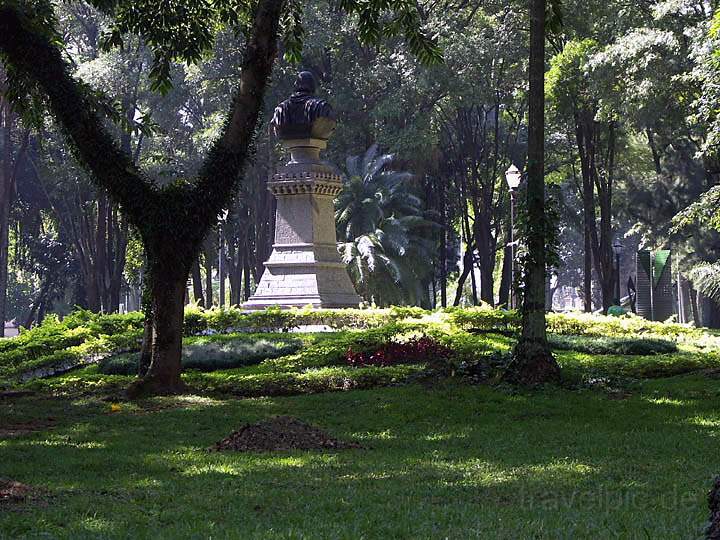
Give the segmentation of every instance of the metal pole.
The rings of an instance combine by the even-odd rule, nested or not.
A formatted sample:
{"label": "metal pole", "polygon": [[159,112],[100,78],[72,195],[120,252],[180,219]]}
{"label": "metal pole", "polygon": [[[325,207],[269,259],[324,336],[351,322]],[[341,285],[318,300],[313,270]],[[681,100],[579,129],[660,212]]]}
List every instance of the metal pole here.
{"label": "metal pole", "polygon": [[621,305],[620,286],[620,255],[616,253],[616,267],[617,271],[616,278],[616,305]]}
{"label": "metal pole", "polygon": [[222,231],[221,227],[219,233],[218,256],[218,266],[219,288],[219,307],[223,308],[225,297],[225,286],[223,272],[223,244]]}
{"label": "metal pole", "polygon": [[509,305],[510,309],[515,309],[515,286],[514,282],[515,266],[515,255],[514,232],[515,195],[515,190],[511,188],[510,193],[510,255],[511,260],[510,263],[510,276],[509,299]]}
{"label": "metal pole", "polygon": [[654,311],[654,252],[651,251],[650,254],[650,320],[653,321],[655,320]]}
{"label": "metal pole", "polygon": [[677,284],[677,288],[678,300],[677,304],[678,312],[678,322],[685,323],[685,318],[684,301],[681,280],[681,275],[679,269],[679,263],[678,261]]}

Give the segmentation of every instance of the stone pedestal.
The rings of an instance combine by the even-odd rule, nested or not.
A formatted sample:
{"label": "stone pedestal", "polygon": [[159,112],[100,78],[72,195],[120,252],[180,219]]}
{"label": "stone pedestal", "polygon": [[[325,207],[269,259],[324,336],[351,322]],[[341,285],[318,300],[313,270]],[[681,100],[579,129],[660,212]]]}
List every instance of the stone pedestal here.
{"label": "stone pedestal", "polygon": [[273,250],[254,295],[242,306],[247,309],[263,309],[270,306],[291,307],[301,307],[309,305],[319,308],[357,307],[361,300],[355,291],[344,264],[337,251],[333,201],[342,189],[342,180],[334,167],[320,160],[318,152],[326,147],[326,141],[318,139],[282,140],[283,145],[291,151],[291,161],[285,166],[280,168],[267,187],[277,199],[276,223]]}

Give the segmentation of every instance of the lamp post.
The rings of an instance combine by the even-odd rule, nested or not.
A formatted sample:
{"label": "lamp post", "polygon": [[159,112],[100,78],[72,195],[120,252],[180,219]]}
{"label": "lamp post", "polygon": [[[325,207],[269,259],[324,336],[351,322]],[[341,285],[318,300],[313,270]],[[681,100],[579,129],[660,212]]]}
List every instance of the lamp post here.
{"label": "lamp post", "polygon": [[219,289],[219,293],[218,304],[220,308],[224,307],[225,300],[224,253],[223,225],[227,224],[227,219],[230,211],[226,209],[222,211],[219,217],[218,230],[218,267]]}
{"label": "lamp post", "polygon": [[622,253],[624,245],[617,239],[616,239],[612,246],[612,249],[615,256],[616,268],[616,274],[615,301],[616,305],[620,306],[620,257]]}
{"label": "lamp post", "polygon": [[510,292],[509,304],[510,309],[515,308],[514,282],[515,276],[515,250],[514,231],[515,209],[515,194],[519,186],[522,179],[522,174],[518,168],[512,163],[505,174],[510,196],[510,256],[511,260],[510,265]]}

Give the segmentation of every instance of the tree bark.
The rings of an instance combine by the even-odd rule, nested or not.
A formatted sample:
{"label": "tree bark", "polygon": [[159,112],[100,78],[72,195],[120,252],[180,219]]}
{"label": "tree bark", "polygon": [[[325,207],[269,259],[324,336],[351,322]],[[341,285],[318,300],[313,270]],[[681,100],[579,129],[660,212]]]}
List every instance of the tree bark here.
{"label": "tree bark", "polygon": [[7,287],[8,281],[9,247],[10,213],[15,198],[18,169],[27,149],[29,140],[29,131],[25,131],[21,138],[21,143],[17,151],[13,138],[13,132],[17,125],[16,115],[12,112],[10,104],[0,96],[0,123],[2,127],[3,145],[2,163],[0,163],[0,326],[0,337],[4,337],[5,322],[7,317]]}
{"label": "tree bark", "polygon": [[210,246],[210,238],[208,238],[205,243],[204,256],[205,282],[205,297],[206,301],[205,308],[211,308],[214,304],[213,284],[212,277],[213,260],[214,258]]}
{"label": "tree bark", "polygon": [[473,255],[472,251],[473,249],[471,243],[468,243],[463,258],[463,269],[458,279],[457,291],[453,302],[453,306],[459,306],[461,301],[464,287],[467,277],[471,274],[473,267]]}
{"label": "tree bark", "polygon": [[9,119],[9,107],[3,100],[0,104],[2,117],[3,152],[0,167],[0,210],[0,329],[0,338],[4,336],[6,316],[6,308],[9,255],[9,241],[10,211],[15,193],[15,185],[11,162],[12,157],[11,130]]}
{"label": "tree bark", "polygon": [[146,248],[153,313],[153,335],[152,358],[147,374],[129,389],[131,395],[174,392],[183,387],[180,379],[183,312],[183,303],[189,270],[211,226],[233,195],[251,146],[266,87],[276,55],[279,23],[284,0],[260,0],[255,9],[252,28],[246,48],[238,87],[228,119],[219,138],[213,146],[195,181],[185,186],[160,190],[144,176],[127,153],[122,151],[78,82],[74,80],[60,50],[14,5],[5,3],[0,8],[0,50],[17,71],[32,79],[47,96],[50,111],[74,145],[81,160],[93,174],[93,180],[108,192],[113,201],[121,205],[129,221],[138,227]]}
{"label": "tree bark", "polygon": [[201,272],[200,269],[199,258],[196,259],[192,266],[192,276],[193,292],[195,300],[199,306],[204,307],[205,305],[205,301],[203,293]]}
{"label": "tree bark", "polygon": [[522,332],[513,353],[513,358],[504,376],[505,380],[524,385],[532,385],[559,380],[560,368],[551,353],[547,340],[545,314],[545,278],[546,274],[545,241],[547,223],[545,213],[544,158],[544,100],[545,32],[545,0],[530,0],[530,38],[529,93],[528,157],[527,208],[527,240],[528,252],[525,262],[525,276],[522,309]]}
{"label": "tree bark", "polygon": [[143,326],[143,337],[138,366],[138,375],[143,378],[147,373],[152,360],[153,336],[153,317],[151,293],[148,284],[144,283],[141,295],[141,308],[145,316]]}

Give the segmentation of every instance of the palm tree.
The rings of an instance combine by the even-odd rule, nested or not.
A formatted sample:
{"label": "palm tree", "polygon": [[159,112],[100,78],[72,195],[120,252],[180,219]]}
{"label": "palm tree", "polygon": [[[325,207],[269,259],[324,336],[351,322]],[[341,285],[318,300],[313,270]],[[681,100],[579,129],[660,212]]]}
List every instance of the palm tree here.
{"label": "palm tree", "polygon": [[696,290],[705,296],[720,304],[720,262],[714,263],[702,263],[696,266],[690,271],[689,276]]}
{"label": "palm tree", "polygon": [[389,169],[395,156],[389,154],[379,155],[377,145],[373,145],[361,156],[347,158],[344,187],[336,202],[336,218],[339,249],[359,293],[367,300],[379,305],[398,304],[419,304],[427,301],[429,280],[432,275],[432,262],[437,251],[436,230],[439,226],[425,209],[423,201],[411,191],[412,174]]}

